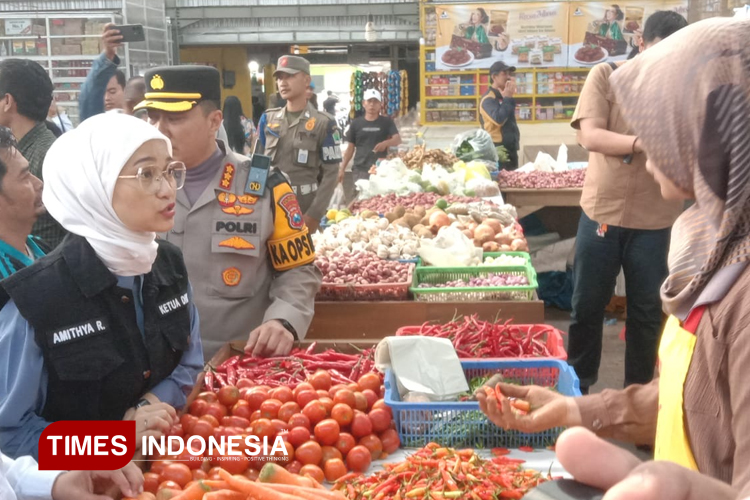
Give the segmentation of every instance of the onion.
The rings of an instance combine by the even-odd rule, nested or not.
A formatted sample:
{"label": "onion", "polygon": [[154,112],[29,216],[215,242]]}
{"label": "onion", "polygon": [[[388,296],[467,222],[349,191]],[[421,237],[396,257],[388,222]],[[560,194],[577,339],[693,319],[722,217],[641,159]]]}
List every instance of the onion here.
{"label": "onion", "polygon": [[484,252],[497,252],[499,249],[499,244],[494,241],[488,241],[490,242],[485,242],[482,246]]}
{"label": "onion", "polygon": [[487,218],[481,223],[488,226],[492,228],[495,234],[501,232],[503,228],[501,223],[499,220],[495,219]]}
{"label": "onion", "polygon": [[468,229],[466,229],[461,232],[465,235],[463,236],[465,236],[471,240],[475,239],[474,238],[474,232]]}
{"label": "onion", "polygon": [[441,211],[434,211],[430,216],[428,222],[431,231],[435,234],[439,231],[440,228],[451,225],[450,219],[446,213]]}
{"label": "onion", "polygon": [[528,251],[528,246],[526,241],[522,239],[517,239],[513,240],[510,247],[512,251]]}
{"label": "onion", "polygon": [[491,241],[495,237],[495,233],[492,227],[488,226],[484,224],[480,224],[474,232],[475,238],[478,241],[482,244]]}
{"label": "onion", "polygon": [[494,241],[500,245],[500,246],[505,245],[510,245],[514,239],[509,235],[501,232],[501,233],[495,235]]}

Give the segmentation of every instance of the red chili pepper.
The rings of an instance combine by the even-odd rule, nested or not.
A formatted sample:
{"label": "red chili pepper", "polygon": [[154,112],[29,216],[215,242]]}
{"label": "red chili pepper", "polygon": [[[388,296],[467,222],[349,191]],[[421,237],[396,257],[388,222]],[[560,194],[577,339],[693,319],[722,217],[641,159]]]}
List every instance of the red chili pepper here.
{"label": "red chili pepper", "polygon": [[510,454],[510,450],[506,448],[497,447],[499,448],[492,448],[491,453],[495,456],[502,456]]}
{"label": "red chili pepper", "polygon": [[205,372],[204,377],[204,384],[205,390],[210,391],[214,391],[214,376],[213,372],[209,370]]}
{"label": "red chili pepper", "polygon": [[522,446],[518,448],[520,451],[529,452],[533,452],[534,450],[535,449],[529,446]]}

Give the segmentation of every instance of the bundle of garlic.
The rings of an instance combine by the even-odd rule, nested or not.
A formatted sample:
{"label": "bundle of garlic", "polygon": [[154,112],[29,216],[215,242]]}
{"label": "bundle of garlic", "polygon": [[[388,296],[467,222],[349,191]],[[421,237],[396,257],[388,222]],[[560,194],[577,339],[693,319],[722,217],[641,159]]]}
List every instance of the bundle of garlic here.
{"label": "bundle of garlic", "polygon": [[367,252],[375,254],[382,259],[411,259],[416,257],[419,244],[419,240],[416,234],[410,229],[400,225],[392,224],[386,218],[371,218],[351,217],[327,228],[323,231],[312,235],[317,255],[330,256],[336,251],[345,252]]}

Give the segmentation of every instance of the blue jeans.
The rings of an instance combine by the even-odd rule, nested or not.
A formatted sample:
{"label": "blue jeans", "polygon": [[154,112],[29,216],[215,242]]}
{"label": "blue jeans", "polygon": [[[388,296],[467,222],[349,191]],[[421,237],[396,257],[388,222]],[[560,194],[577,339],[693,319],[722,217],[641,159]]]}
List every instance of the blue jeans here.
{"label": "blue jeans", "polygon": [[604,311],[613,294],[620,268],[624,271],[626,285],[627,305],[625,369],[625,385],[647,383],[653,378],[663,320],[659,288],[668,275],[667,258],[671,228],[656,230],[640,230],[609,226],[603,235],[597,234],[600,226],[583,213],[578,226],[573,274],[573,288],[571,323],[569,330],[568,362],[579,375],[581,388],[587,388],[596,383],[601,359]]}

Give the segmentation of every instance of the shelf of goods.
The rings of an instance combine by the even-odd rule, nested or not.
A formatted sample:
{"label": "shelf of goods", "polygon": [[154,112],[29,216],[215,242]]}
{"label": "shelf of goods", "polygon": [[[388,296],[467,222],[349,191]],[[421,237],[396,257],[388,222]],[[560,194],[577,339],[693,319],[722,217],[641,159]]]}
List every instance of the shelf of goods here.
{"label": "shelf of goods", "polygon": [[351,102],[350,118],[353,118],[364,112],[363,101],[364,92],[369,89],[375,89],[381,93],[384,114],[395,118],[405,115],[409,109],[408,94],[408,76],[405,70],[397,71],[393,70],[386,72],[365,72],[358,70],[351,74],[350,84]]}
{"label": "shelf of goods", "polygon": [[[479,125],[478,108],[482,97],[490,87],[488,69],[474,69],[446,71],[438,70],[436,66],[436,22],[434,8],[422,6],[422,28],[425,35],[424,44],[420,45],[421,100],[421,121],[423,125],[440,124]],[[545,59],[540,59],[538,67],[520,68],[515,72],[517,85],[516,102],[516,118],[519,123],[547,123],[568,121],[572,116],[589,68],[572,68],[544,67]],[[554,46],[539,47],[539,50],[550,48],[549,53],[554,56]]]}
{"label": "shelf of goods", "polygon": [[[66,113],[75,126],[80,120],[78,102],[80,91],[96,57],[102,52],[101,35],[106,23],[127,24],[128,20],[118,12],[100,12],[52,13],[0,13],[0,60],[8,58],[21,58],[35,61],[48,71],[54,87],[53,94],[61,113]],[[163,8],[155,9],[151,6],[145,6],[139,9],[134,4],[138,2],[129,2],[128,12],[132,22],[145,24],[147,41],[126,44],[117,51],[121,61],[120,69],[128,76],[140,73],[150,67],[170,64],[171,57],[167,49],[166,19]],[[140,15],[141,10],[149,12]]]}

